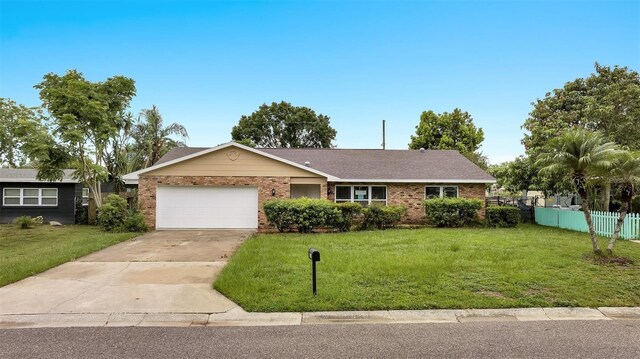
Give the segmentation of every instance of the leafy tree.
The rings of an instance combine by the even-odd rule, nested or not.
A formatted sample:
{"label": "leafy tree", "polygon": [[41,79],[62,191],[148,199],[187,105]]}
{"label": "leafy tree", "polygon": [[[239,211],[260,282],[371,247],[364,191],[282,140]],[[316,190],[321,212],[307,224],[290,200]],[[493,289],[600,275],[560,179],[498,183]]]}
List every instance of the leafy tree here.
{"label": "leafy tree", "polygon": [[330,148],[337,133],[330,125],[330,117],[320,114],[316,114],[311,108],[293,106],[285,101],[278,103],[274,102],[270,105],[264,104],[260,106],[258,110],[247,116],[242,116],[237,125],[233,127],[231,134],[233,140],[244,143],[248,140],[257,146],[271,148],[275,147],[294,148]]}
{"label": "leafy tree", "polygon": [[495,177],[499,186],[503,187],[510,192],[527,191],[535,187],[535,184],[537,172],[530,158],[525,156],[518,156],[515,160],[498,165],[490,166],[489,173]]}
{"label": "leafy tree", "polygon": [[42,111],[38,108],[31,108],[21,105],[10,99],[6,98],[0,98],[0,167],[25,167],[30,161],[26,151],[30,145],[36,145],[40,143],[47,143],[51,141],[49,137],[47,128],[43,123]]}
{"label": "leafy tree", "polygon": [[431,110],[423,112],[420,117],[420,122],[416,129],[416,134],[411,136],[410,149],[452,149],[457,150],[462,153],[467,153],[476,151],[484,139],[484,134],[482,129],[475,126],[471,115],[457,108],[451,113],[446,112],[438,114]]}
{"label": "leafy tree", "polygon": [[466,157],[480,167],[486,170],[489,166],[487,157],[478,150],[484,138],[483,129],[475,127],[471,115],[456,108],[451,113],[445,112],[438,114],[431,110],[423,112],[420,117],[420,121],[416,129],[416,134],[411,136],[410,149],[420,149],[457,150]]}
{"label": "leafy tree", "polygon": [[541,172],[559,172],[567,174],[572,184],[582,200],[582,209],[588,225],[594,252],[598,254],[603,254],[598,244],[590,212],[587,183],[601,168],[610,168],[612,163],[612,157],[617,154],[617,148],[615,143],[606,141],[605,137],[599,132],[594,132],[582,129],[567,130],[559,136],[550,140],[544,153],[539,156],[538,163],[543,167]]}
{"label": "leafy tree", "polygon": [[479,167],[486,171],[487,170],[488,170],[490,166],[488,157],[485,155],[480,151],[476,151],[474,152],[470,152],[462,153],[464,156]]}
{"label": "leafy tree", "polygon": [[620,188],[620,199],[622,204],[616,224],[613,235],[608,244],[607,249],[607,254],[612,254],[613,248],[618,237],[626,216],[629,210],[634,195],[640,183],[640,152],[634,152],[624,151],[616,156],[610,169],[610,175],[614,178],[614,182],[618,184]]}
{"label": "leafy tree", "polygon": [[51,117],[51,124],[55,141],[30,150],[31,154],[38,159],[38,179],[57,180],[62,178],[64,168],[75,168],[74,176],[85,184],[94,195],[97,206],[102,206],[102,196],[100,184],[108,179],[108,173],[104,167],[113,155],[113,149],[121,145],[118,140],[122,131],[129,125],[130,117],[127,110],[136,90],[133,79],[121,76],[114,76],[103,82],[91,82],[85,79],[81,73],[72,69],[62,76],[52,73],[45,75],[43,81],[34,87],[40,90],[40,98]]}
{"label": "leafy tree", "polygon": [[[595,72],[586,78],[579,78],[567,83],[561,88],[546,94],[544,98],[536,100],[533,104],[534,108],[522,127],[528,131],[522,141],[528,154],[535,162],[540,154],[544,152],[545,145],[559,133],[569,129],[580,128],[601,131],[607,140],[616,142],[633,150],[640,150],[640,99],[640,74],[625,67],[612,67],[602,66],[596,63]],[[608,203],[610,185],[605,185],[605,202]]]}
{"label": "leafy tree", "polygon": [[[176,123],[172,123],[164,127],[162,116],[155,105],[150,109],[145,109],[141,111],[140,116],[145,121],[139,120],[134,127],[132,133],[132,137],[134,141],[131,152],[135,153],[142,169],[153,165],[165,154],[171,149],[175,147],[182,147],[186,146],[184,139],[188,139],[188,134],[186,129],[183,125]],[[177,139],[172,138],[177,137]]]}

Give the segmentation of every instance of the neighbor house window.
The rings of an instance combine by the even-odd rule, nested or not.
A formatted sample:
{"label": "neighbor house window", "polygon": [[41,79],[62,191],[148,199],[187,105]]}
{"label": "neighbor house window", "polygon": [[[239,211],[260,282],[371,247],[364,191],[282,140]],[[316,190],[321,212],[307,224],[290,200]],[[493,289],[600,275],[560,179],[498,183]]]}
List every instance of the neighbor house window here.
{"label": "neighbor house window", "polygon": [[365,207],[375,203],[386,205],[387,201],[387,190],[386,186],[364,186],[360,185],[356,186],[350,186],[340,185],[336,187],[336,191],[335,202],[339,203],[344,202],[351,202],[358,203]]}
{"label": "neighbor house window", "polygon": [[425,186],[425,199],[440,198],[458,198],[458,186]]}
{"label": "neighbor house window", "polygon": [[5,188],[3,191],[3,206],[58,206],[58,189],[54,188]]}
{"label": "neighbor house window", "polygon": [[82,188],[82,205],[84,206],[88,206],[89,202],[89,188]]}

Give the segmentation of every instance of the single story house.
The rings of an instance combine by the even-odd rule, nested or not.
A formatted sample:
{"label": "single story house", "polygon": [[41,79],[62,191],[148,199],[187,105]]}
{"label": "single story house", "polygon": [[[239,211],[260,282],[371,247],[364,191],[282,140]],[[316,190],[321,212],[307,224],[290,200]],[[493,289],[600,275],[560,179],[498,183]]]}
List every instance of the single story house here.
{"label": "single story house", "polygon": [[[265,200],[277,198],[295,198],[299,197],[322,198],[337,202],[355,202],[367,206],[375,203],[406,206],[408,210],[407,222],[419,222],[424,218],[422,201],[429,197],[442,197],[485,198],[485,184],[494,183],[495,179],[456,151],[442,150],[316,149],[267,148],[252,148],[233,142],[210,148],[181,147],[171,150],[153,166],[124,176],[125,183],[138,185],[139,204],[148,226],[158,229],[197,228],[242,228],[265,229],[269,227],[261,206]],[[484,217],[484,207],[479,214]]]}
{"label": "single story house", "polygon": [[16,218],[22,216],[29,216],[33,217],[42,216],[45,222],[57,221],[63,224],[75,224],[76,201],[82,199],[86,204],[90,192],[78,181],[72,178],[73,170],[64,170],[64,176],[62,180],[57,182],[41,181],[36,178],[37,170],[33,169],[20,169],[0,168],[0,192],[2,196],[2,202],[0,206],[0,223],[10,223]]}

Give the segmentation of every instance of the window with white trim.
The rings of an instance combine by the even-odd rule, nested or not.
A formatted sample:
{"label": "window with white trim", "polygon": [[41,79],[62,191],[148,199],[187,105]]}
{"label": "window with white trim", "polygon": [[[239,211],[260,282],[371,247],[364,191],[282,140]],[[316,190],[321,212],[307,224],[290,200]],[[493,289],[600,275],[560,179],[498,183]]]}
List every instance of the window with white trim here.
{"label": "window with white trim", "polygon": [[4,188],[3,193],[3,206],[58,206],[58,189],[54,188]]}
{"label": "window with white trim", "polygon": [[353,186],[343,185],[337,185],[335,192],[335,203],[350,202],[358,203],[365,207],[366,207],[372,204],[378,204],[387,205],[387,186],[371,186],[357,185]]}
{"label": "window with white trim", "polygon": [[88,206],[89,202],[89,188],[82,188],[82,205],[84,206]]}
{"label": "window with white trim", "polygon": [[458,186],[425,186],[425,199],[440,198],[458,198]]}

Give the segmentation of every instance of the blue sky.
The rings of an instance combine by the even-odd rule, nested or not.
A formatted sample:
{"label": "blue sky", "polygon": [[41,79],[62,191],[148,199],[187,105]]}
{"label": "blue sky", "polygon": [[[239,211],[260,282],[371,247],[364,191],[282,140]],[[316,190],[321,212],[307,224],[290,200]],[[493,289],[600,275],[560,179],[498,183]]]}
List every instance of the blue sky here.
{"label": "blue sky", "polygon": [[152,1],[122,2],[0,1],[0,95],[31,106],[40,104],[34,87],[48,71],[60,74],[73,67],[90,79],[97,82],[115,74],[135,78],[138,94],[132,104],[133,114],[156,104],[167,122],[180,122],[188,128],[191,146],[210,146],[229,141],[231,129],[243,114],[251,114],[261,103],[284,100],[329,116],[338,133],[335,145],[344,148],[379,148],[381,143],[381,120],[387,120],[387,148],[406,148],[423,110],[450,111],[457,107],[471,113],[477,126],[484,128],[485,140],[481,149],[495,163],[511,159],[523,152],[521,126],[531,109],[531,102],[568,81],[591,74],[595,61],[605,65],[619,64],[640,71],[640,1],[613,2],[522,2],[518,1],[476,2],[472,1],[434,2],[162,2]]}

